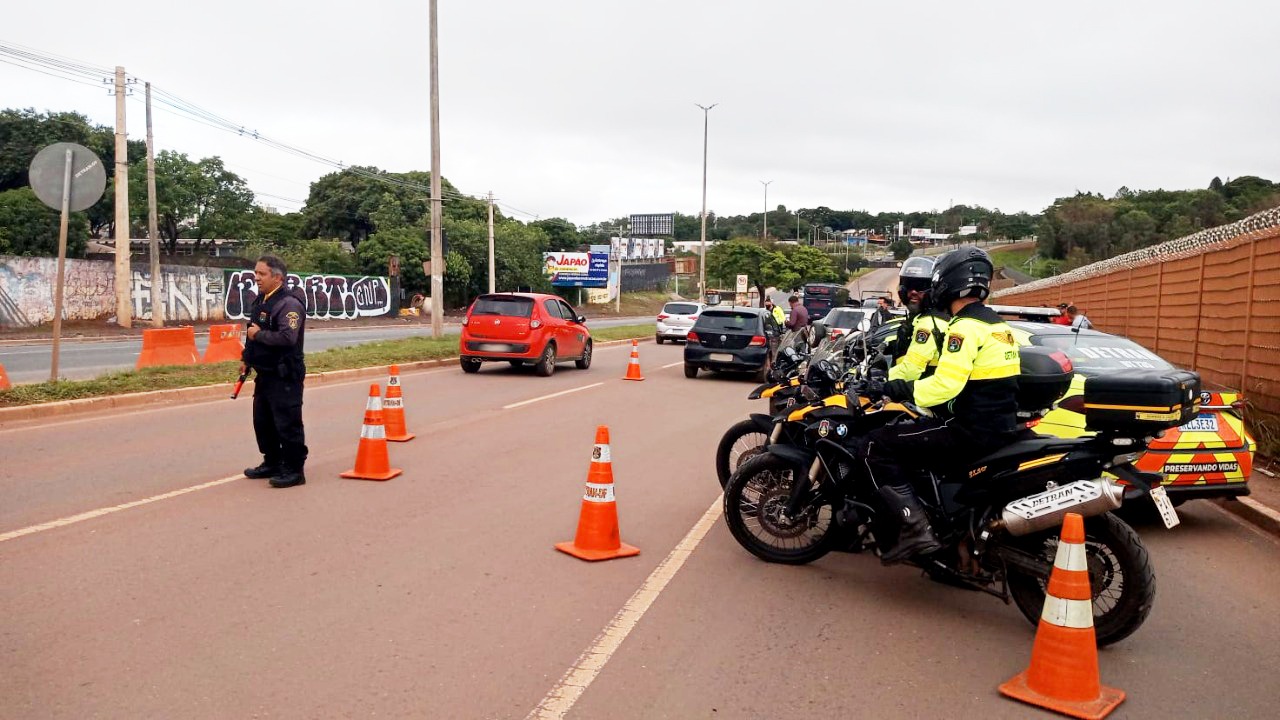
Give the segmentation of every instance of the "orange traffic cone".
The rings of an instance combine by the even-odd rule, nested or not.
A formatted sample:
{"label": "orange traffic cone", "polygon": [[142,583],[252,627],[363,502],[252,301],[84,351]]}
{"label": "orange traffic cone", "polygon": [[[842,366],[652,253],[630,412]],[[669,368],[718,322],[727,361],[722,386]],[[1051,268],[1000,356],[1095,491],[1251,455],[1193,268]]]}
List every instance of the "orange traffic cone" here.
{"label": "orange traffic cone", "polygon": [[406,442],[414,438],[415,434],[407,432],[398,365],[391,365],[389,369],[389,376],[385,400],[383,406],[385,423],[386,439],[391,442]]}
{"label": "orange traffic cone", "polygon": [[11,389],[11,384],[6,372],[2,364],[0,364],[0,390],[6,390]]}
{"label": "orange traffic cone", "polygon": [[614,493],[608,427],[602,425],[597,427],[595,443],[577,530],[574,541],[555,544],[556,549],[584,560],[593,561],[633,556],[639,554],[639,549],[621,542]]}
{"label": "orange traffic cone", "polygon": [[340,473],[340,477],[354,479],[379,480],[388,480],[401,474],[403,470],[390,467],[382,413],[382,405],[379,384],[372,384],[370,390],[354,467],[351,471]]}
{"label": "orange traffic cone", "polygon": [[631,354],[626,374],[623,379],[628,380],[634,380],[641,381],[645,379],[641,374],[639,363],[638,344],[638,340],[633,339]]}
{"label": "orange traffic cone", "polygon": [[1087,567],[1083,518],[1078,513],[1068,513],[1065,517],[1053,568],[1047,588],[1045,603],[1035,640],[1029,668],[1000,686],[998,691],[1009,697],[1073,717],[1094,720],[1104,718],[1125,699],[1124,691],[1100,685],[1090,585]]}

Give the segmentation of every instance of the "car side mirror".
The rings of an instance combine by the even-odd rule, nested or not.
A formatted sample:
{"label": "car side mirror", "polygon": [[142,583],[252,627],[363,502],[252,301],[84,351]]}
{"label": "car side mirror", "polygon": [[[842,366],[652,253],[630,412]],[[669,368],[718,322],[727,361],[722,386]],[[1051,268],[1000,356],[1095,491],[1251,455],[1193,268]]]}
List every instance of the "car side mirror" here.
{"label": "car side mirror", "polygon": [[583,315],[578,315],[576,318],[576,322],[580,324],[585,324],[586,322],[586,317]]}

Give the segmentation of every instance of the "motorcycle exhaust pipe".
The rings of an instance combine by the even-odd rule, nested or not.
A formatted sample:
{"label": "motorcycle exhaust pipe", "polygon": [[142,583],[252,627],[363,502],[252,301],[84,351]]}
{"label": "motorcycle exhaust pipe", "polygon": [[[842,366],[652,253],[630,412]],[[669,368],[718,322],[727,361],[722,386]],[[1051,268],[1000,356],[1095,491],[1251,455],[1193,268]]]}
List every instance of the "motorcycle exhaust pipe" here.
{"label": "motorcycle exhaust pipe", "polygon": [[1074,512],[1086,517],[1097,515],[1120,508],[1123,500],[1124,487],[1102,480],[1082,480],[1008,503],[1002,511],[1001,518],[993,524],[1015,536],[1020,536],[1059,526],[1068,512]]}

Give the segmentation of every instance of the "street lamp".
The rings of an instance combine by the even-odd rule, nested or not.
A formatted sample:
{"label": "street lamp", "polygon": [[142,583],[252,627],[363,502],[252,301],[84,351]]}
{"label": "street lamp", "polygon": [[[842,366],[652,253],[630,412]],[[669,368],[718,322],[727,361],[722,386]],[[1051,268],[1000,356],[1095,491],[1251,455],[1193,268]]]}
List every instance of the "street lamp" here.
{"label": "street lamp", "polygon": [[700,302],[706,303],[706,219],[707,215],[706,204],[707,169],[707,151],[708,141],[709,111],[718,105],[718,103],[707,106],[694,103],[704,111],[704,145],[701,224],[700,241],[700,265],[699,278]]}
{"label": "street lamp", "polygon": [[768,186],[774,181],[770,180],[771,181],[759,181],[764,187],[764,216],[763,223],[762,240],[767,241],[768,199],[767,201]]}

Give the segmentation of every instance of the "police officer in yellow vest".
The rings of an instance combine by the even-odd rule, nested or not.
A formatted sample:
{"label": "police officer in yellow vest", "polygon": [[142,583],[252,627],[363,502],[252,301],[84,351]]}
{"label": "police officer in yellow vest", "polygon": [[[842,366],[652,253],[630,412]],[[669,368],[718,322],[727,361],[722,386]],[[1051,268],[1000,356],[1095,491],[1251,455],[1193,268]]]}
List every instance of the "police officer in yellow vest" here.
{"label": "police officer in yellow vest", "polygon": [[929,469],[953,469],[989,453],[1010,442],[1019,429],[1016,419],[1017,377],[1021,369],[1018,348],[1008,325],[983,302],[989,293],[993,264],[985,252],[974,247],[950,252],[935,264],[929,296],[935,309],[948,311],[952,314],[935,374],[916,381],[897,379],[882,384],[870,382],[864,391],[869,395],[882,394],[895,401],[911,401],[934,412],[935,417],[925,417],[873,431],[864,439],[861,449],[871,478],[898,524],[896,536],[884,538],[882,561],[888,565],[941,548],[911,483]]}
{"label": "police officer in yellow vest", "polygon": [[912,381],[927,377],[933,373],[940,357],[949,316],[946,312],[934,309],[928,301],[928,296],[935,264],[934,258],[916,256],[904,261],[899,274],[898,296],[908,311],[908,317],[899,327],[894,349],[896,359],[888,374],[888,379]]}

